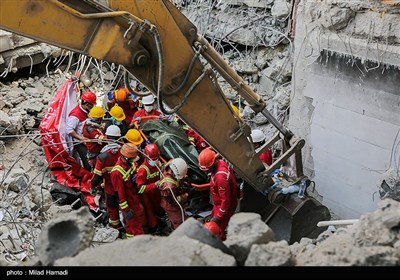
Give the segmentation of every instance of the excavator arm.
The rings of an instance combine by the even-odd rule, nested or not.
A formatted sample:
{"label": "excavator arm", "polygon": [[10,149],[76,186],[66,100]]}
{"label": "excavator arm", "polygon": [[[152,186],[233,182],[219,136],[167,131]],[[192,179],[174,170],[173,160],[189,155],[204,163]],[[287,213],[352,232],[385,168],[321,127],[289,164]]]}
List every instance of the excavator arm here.
{"label": "excavator arm", "polygon": [[[297,179],[303,177],[301,149],[304,145],[304,140],[300,139],[277,121],[268,111],[265,103],[222,58],[204,38],[197,34],[197,28],[168,0],[45,0],[0,0],[0,28],[102,60],[121,65],[152,92],[158,99],[160,109],[165,113],[176,113],[217,151],[232,164],[235,171],[259,192],[265,194],[273,183],[269,175],[274,169],[278,168],[294,154]],[[216,72],[222,76],[246,101],[255,112],[263,114],[277,129],[276,135],[259,150],[255,152],[250,136],[250,127],[242,120],[236,117],[228,101],[217,82]],[[259,154],[280,139],[284,141],[284,150],[282,156],[274,162],[267,170],[259,159]],[[203,64],[199,58],[201,56],[208,62]]]}

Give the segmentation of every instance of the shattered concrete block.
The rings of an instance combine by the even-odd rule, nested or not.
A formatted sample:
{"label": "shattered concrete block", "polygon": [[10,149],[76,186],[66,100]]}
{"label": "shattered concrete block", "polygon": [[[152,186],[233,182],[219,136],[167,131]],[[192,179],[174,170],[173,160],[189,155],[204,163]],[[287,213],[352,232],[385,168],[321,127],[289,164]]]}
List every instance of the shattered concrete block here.
{"label": "shattered concrete block", "polygon": [[117,266],[236,266],[236,261],[231,255],[225,254],[221,251],[198,241],[185,236],[167,237],[160,237],[148,235],[139,235],[131,239],[121,240],[100,246],[87,249],[78,254],[76,257],[59,259],[54,264],[57,266]]}
{"label": "shattered concrete block", "polygon": [[274,18],[287,18],[290,12],[290,3],[289,3],[285,0],[275,0],[274,3],[274,4],[271,10],[271,13]]}
{"label": "shattered concrete block", "polygon": [[175,230],[171,233],[170,237],[182,236],[186,236],[190,238],[194,239],[218,249],[227,254],[232,254],[229,249],[225,246],[221,240],[214,235],[208,230],[204,228],[202,224],[193,218],[189,218],[183,223]]}
{"label": "shattered concrete block", "polygon": [[294,262],[291,251],[288,244],[285,240],[277,242],[271,242],[267,244],[256,244],[252,246],[249,254],[245,263],[245,266],[293,266]]}
{"label": "shattered concrete block", "polygon": [[93,218],[87,207],[82,207],[76,211],[75,211],[56,218],[48,222],[43,228],[39,238],[39,242],[36,253],[39,257],[42,264],[45,265],[50,265],[60,258],[73,256],[77,254],[81,251],[89,247],[94,235],[94,231],[93,227],[94,223]]}
{"label": "shattered concrete block", "polygon": [[[4,108],[6,105],[5,101],[1,98],[0,99],[0,110]],[[2,120],[1,116],[0,118],[0,122]],[[1,61],[0,63],[1,65]]]}
{"label": "shattered concrete block", "polygon": [[33,97],[38,97],[40,96],[40,92],[39,92],[38,88],[34,87],[27,87],[25,88],[25,92],[28,96],[29,95]]}
{"label": "shattered concrete block", "polygon": [[118,240],[117,239],[119,235],[119,231],[118,230],[113,228],[108,227],[106,228],[96,228],[95,233],[93,238],[93,242],[110,243],[116,240]]}
{"label": "shattered concrete block", "polygon": [[270,227],[263,222],[260,215],[256,213],[244,213],[238,213],[232,216],[229,223],[228,230],[227,239],[224,243],[232,252],[239,264],[244,264],[244,263],[253,244],[265,244],[269,242],[274,240],[274,234]]}
{"label": "shattered concrete block", "polygon": [[8,114],[3,111],[0,110],[0,127],[5,128],[9,127],[11,124],[10,119],[8,115]]}
{"label": "shattered concrete block", "polygon": [[352,10],[348,8],[341,8],[334,6],[336,7],[330,7],[325,10],[324,9],[323,17],[321,17],[320,21],[322,26],[328,29],[335,30],[337,31],[342,29],[346,27],[350,21],[351,19],[355,17],[355,12]]}

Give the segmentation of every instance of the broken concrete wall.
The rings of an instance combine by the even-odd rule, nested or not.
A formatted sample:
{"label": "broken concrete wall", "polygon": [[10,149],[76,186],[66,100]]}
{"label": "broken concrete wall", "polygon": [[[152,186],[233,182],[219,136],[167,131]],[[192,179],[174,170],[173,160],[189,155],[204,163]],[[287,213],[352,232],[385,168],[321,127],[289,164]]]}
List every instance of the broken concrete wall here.
{"label": "broken concrete wall", "polygon": [[26,67],[31,67],[34,65],[41,63],[46,59],[51,59],[61,55],[61,50],[60,48],[37,42],[31,39],[2,30],[0,30],[0,77],[4,77],[11,72],[16,73],[20,69]]}
{"label": "broken concrete wall", "polygon": [[392,148],[398,144],[397,133],[400,128],[400,95],[398,89],[400,85],[400,60],[398,43],[400,39],[400,18],[394,7],[384,5],[379,1],[302,1],[298,4],[296,18],[295,61],[293,91],[290,115],[290,128],[298,135],[306,139],[306,146],[303,151],[305,171],[316,183],[317,189],[323,197],[323,202],[342,218],[358,218],[362,213],[376,209],[378,195],[373,199],[381,174],[394,165],[393,158],[398,156],[398,150]]}

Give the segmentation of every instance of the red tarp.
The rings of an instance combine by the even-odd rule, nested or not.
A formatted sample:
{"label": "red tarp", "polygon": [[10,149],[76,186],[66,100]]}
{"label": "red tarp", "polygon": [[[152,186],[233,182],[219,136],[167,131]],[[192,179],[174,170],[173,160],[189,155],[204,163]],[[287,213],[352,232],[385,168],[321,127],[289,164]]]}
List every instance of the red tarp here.
{"label": "red tarp", "polygon": [[90,184],[93,174],[82,167],[67,151],[67,146],[65,142],[65,133],[66,121],[69,113],[77,104],[76,96],[79,92],[75,82],[69,79],[57,90],[53,99],[48,109],[39,126],[44,153],[52,174],[59,183],[82,193],[90,209],[97,211],[98,207],[95,203],[94,198],[90,193]]}

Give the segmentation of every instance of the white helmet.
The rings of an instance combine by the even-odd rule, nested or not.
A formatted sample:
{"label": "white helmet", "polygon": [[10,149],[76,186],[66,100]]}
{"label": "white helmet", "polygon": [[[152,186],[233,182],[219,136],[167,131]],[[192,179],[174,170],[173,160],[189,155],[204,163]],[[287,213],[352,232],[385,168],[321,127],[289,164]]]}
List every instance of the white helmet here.
{"label": "white helmet", "polygon": [[172,160],[169,165],[170,168],[174,174],[174,175],[177,180],[181,180],[183,178],[187,175],[188,167],[187,163],[182,159],[180,158],[176,158]]}
{"label": "white helmet", "polygon": [[266,137],[265,137],[264,133],[260,130],[259,129],[256,129],[252,130],[251,134],[252,142],[254,143],[258,143],[264,141]]}
{"label": "white helmet", "polygon": [[155,101],[155,99],[153,95],[151,93],[150,95],[144,96],[142,99],[142,104],[145,105],[152,105]]}
{"label": "white helmet", "polygon": [[120,137],[121,135],[121,131],[119,127],[115,125],[110,125],[106,130],[105,134],[108,136],[113,136]]}

